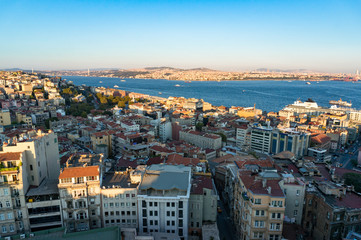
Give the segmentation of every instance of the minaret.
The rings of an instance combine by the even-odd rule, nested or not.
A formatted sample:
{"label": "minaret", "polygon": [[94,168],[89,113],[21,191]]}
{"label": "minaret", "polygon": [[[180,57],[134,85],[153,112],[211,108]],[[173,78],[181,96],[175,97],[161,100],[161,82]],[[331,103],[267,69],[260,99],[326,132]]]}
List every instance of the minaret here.
{"label": "minaret", "polygon": [[88,76],[90,76],[90,69],[88,67]]}
{"label": "minaret", "polygon": [[32,67],[32,75],[34,73],[34,69]]}

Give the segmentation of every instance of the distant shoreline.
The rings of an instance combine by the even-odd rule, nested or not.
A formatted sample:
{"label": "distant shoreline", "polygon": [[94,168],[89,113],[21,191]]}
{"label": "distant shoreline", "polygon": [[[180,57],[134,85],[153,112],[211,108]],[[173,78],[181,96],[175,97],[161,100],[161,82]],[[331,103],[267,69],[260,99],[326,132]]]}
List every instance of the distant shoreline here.
{"label": "distant shoreline", "polygon": [[305,81],[305,82],[309,81],[313,82],[320,81],[318,82],[329,81],[342,81],[340,80],[327,80],[307,79],[282,79],[248,79],[228,80],[180,80],[170,79],[150,78],[142,78],[136,77],[138,78],[121,77],[101,76],[94,76],[74,75],[58,75],[61,77],[73,76],[76,77],[89,77],[106,78],[123,79],[127,80],[132,79],[139,79],[148,80],[146,79],[153,80],[159,80],[174,81],[193,82],[216,82],[235,81],[302,81],[300,82]]}

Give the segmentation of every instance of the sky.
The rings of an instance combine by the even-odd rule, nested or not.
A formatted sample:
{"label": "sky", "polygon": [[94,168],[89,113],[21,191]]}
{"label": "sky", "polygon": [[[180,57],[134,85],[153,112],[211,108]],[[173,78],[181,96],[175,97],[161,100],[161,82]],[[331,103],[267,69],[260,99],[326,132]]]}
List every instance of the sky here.
{"label": "sky", "polygon": [[259,68],[280,69],[307,69],[312,71],[355,73],[357,69],[361,70],[361,0],[287,1],[260,0],[256,1],[228,1],[199,0],[187,1],[142,1],[134,0],[126,1],[96,0],[92,1],[58,0],[34,1],[0,0],[0,69],[15,68],[46,70],[101,68],[120,68],[124,69],[163,66],[186,68],[204,67],[228,71],[245,71]]}

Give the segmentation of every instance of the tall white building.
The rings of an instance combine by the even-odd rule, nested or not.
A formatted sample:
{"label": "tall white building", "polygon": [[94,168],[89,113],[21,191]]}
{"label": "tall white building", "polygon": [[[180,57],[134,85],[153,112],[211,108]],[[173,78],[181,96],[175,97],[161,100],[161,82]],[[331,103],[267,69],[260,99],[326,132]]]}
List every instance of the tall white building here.
{"label": "tall white building", "polygon": [[250,146],[251,150],[258,152],[265,153],[270,153],[271,151],[271,143],[272,127],[268,126],[265,126],[257,125],[252,127],[251,134],[251,139]]}
{"label": "tall white building", "polygon": [[191,187],[191,167],[168,165],[152,165],[146,169],[146,170],[138,189],[138,205],[139,215],[138,219],[139,225],[139,232],[151,234],[155,232],[162,232],[172,234],[174,234],[182,239],[188,239],[188,209]]}

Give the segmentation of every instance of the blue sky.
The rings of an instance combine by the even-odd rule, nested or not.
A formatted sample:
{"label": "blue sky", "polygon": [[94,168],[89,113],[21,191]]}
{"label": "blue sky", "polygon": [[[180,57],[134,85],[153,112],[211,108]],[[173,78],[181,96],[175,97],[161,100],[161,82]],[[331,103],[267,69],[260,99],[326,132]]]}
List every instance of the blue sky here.
{"label": "blue sky", "polygon": [[71,69],[98,68],[102,67],[117,68],[137,68],[153,66],[168,66],[185,68],[202,67],[233,71],[242,70],[251,70],[256,68],[305,69],[328,72],[347,72],[352,73],[361,68],[361,0],[334,1],[330,0],[320,1],[210,1],[100,1],[63,1],[0,0],[0,68]]}

